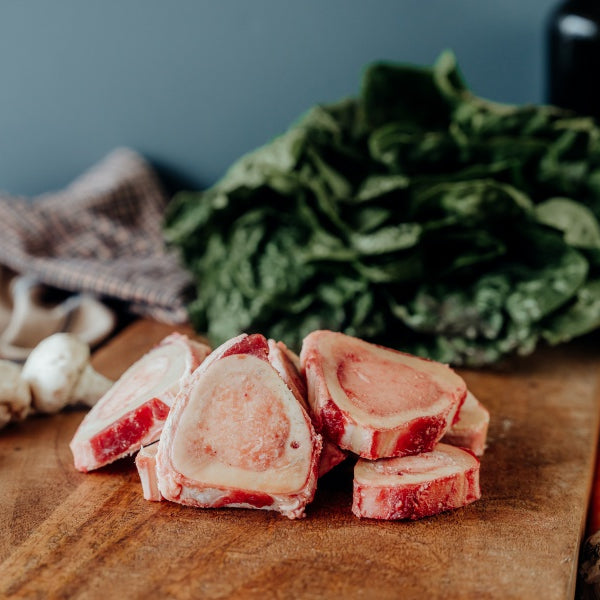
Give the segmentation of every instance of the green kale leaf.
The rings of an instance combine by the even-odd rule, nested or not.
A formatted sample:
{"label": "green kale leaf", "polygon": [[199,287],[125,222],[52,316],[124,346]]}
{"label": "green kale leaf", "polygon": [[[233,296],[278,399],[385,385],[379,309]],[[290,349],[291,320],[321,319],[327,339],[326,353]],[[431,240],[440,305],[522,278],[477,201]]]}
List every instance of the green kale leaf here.
{"label": "green kale leaf", "polygon": [[214,186],[202,192],[182,192],[173,199],[166,216],[165,237],[195,278],[198,292],[188,308],[193,325],[218,343],[243,331],[260,331],[297,349],[306,333],[327,327],[456,365],[483,365],[510,354],[531,352],[539,342],[561,343],[600,327],[600,130],[594,121],[550,106],[498,104],[475,96],[466,86],[452,53],[445,51],[431,68],[377,62],[366,69],[358,96],[308,110],[282,135],[238,160]]}

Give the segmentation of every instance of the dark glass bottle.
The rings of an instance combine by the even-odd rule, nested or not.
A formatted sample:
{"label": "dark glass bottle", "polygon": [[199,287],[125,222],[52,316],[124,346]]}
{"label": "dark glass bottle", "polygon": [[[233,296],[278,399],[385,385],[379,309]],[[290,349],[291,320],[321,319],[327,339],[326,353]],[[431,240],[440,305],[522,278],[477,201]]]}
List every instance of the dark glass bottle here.
{"label": "dark glass bottle", "polygon": [[548,54],[547,101],[552,104],[571,109],[583,114],[600,118],[600,0],[567,0],[559,5],[551,14],[548,23],[547,39],[548,43]]}

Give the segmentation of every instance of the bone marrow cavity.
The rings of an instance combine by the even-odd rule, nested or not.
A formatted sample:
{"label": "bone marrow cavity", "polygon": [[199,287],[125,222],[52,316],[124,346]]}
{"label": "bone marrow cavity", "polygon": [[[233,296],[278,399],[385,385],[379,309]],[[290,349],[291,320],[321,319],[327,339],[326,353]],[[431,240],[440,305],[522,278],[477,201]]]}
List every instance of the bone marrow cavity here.
{"label": "bone marrow cavity", "polygon": [[358,478],[365,473],[367,464],[374,476],[383,478],[387,476],[396,481],[401,477],[405,483],[410,479],[419,480],[433,476],[447,475],[461,470],[461,465],[452,454],[433,451],[410,456],[382,459],[371,463],[361,462],[357,467]]}
{"label": "bone marrow cavity", "polygon": [[338,366],[337,375],[340,386],[350,401],[361,410],[367,413],[384,417],[391,417],[408,406],[414,410],[427,409],[439,398],[441,391],[431,377],[407,365],[364,352],[359,355],[350,354],[343,357]]}
{"label": "bone marrow cavity", "polygon": [[270,390],[262,390],[253,373],[241,373],[237,372],[213,389],[210,394],[215,401],[203,403],[190,451],[196,460],[205,455],[216,456],[224,464],[254,471],[263,471],[278,466],[284,454],[285,444],[289,436],[290,425],[284,410]]}

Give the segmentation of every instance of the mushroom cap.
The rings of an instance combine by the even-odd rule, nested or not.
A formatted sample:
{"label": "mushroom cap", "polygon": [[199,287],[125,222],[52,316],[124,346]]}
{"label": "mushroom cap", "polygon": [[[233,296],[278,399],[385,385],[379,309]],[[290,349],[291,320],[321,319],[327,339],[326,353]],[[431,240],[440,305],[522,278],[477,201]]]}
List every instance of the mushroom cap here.
{"label": "mushroom cap", "polygon": [[24,364],[21,376],[30,386],[35,408],[43,412],[57,412],[69,402],[72,391],[89,361],[90,353],[88,345],[72,334],[64,333],[57,333],[46,338],[35,347]]}

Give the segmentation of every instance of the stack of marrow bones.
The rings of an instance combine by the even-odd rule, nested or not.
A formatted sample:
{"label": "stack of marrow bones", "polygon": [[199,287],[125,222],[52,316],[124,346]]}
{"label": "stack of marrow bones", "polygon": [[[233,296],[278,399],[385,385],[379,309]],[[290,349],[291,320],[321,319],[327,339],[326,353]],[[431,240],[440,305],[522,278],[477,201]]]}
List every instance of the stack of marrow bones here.
{"label": "stack of marrow bones", "polygon": [[316,331],[305,337],[299,357],[283,344],[256,334],[236,337],[213,350],[180,334],[171,334],[127,370],[84,418],[71,443],[76,468],[87,473],[135,452],[144,496],[147,500],[167,500],[201,508],[230,507],[275,510],[291,519],[305,516],[305,509],[314,497],[319,478],[347,458],[355,457],[352,512],[358,517],[380,519],[416,519],[470,504],[480,497],[478,457],[483,454],[490,414],[467,389],[464,381],[449,367],[331,331]]}

